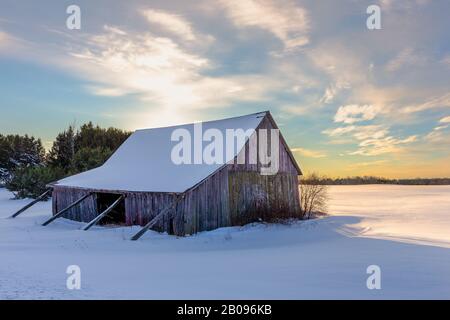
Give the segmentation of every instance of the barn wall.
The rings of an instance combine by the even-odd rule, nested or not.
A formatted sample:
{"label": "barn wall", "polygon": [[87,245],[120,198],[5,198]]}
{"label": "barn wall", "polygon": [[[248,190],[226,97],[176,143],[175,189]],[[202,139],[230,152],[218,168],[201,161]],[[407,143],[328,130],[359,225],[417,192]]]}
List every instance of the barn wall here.
{"label": "barn wall", "polygon": [[[228,202],[228,173],[226,166],[188,192],[169,215],[165,215],[152,229],[161,232],[172,233],[178,235],[185,235],[230,225]],[[168,193],[125,192],[125,209],[126,225],[145,225],[163,210],[174,202],[177,195]],[[55,187],[53,194],[53,214],[65,208],[88,193],[89,191],[81,189],[64,187]],[[88,222],[98,216],[96,198],[96,193],[65,213],[63,217],[77,221]]]}
{"label": "barn wall", "polygon": [[[171,214],[164,216],[152,229],[158,231],[172,233],[176,235],[184,235],[217,228],[230,225],[229,211],[228,206],[228,175],[227,168],[225,167],[201,183],[195,188],[187,192],[184,197],[178,204]],[[176,194],[160,193],[128,193],[125,200],[126,216],[126,225],[145,225],[158,214],[167,207],[171,205],[176,198]]]}
{"label": "barn wall", "polygon": [[[71,204],[84,196],[90,192],[82,189],[71,188],[65,187],[54,187],[52,195],[52,206],[53,214],[55,214],[59,211],[67,207]],[[68,211],[62,217],[73,220],[85,222],[89,222],[98,215],[97,209],[96,198],[95,194],[84,200],[79,204]]]}
{"label": "barn wall", "polygon": [[[257,144],[258,156],[258,160],[257,164],[249,164],[249,154],[251,139],[247,144],[245,150],[245,164],[238,164],[234,163],[229,165],[229,201],[231,225],[240,225],[261,219],[267,221],[273,220],[279,218],[300,217],[300,207],[298,187],[298,172],[288,152],[287,147],[280,139],[279,148],[279,169],[276,175],[261,175],[260,172],[259,146]],[[275,129],[268,117],[266,116],[257,129]],[[270,138],[267,149],[270,150]],[[259,132],[257,131],[258,137],[257,141],[259,141]]]}
{"label": "barn wall", "polygon": [[185,234],[193,234],[202,231],[210,230],[230,225],[228,187],[228,169],[226,166],[201,183],[198,187],[186,193],[184,200],[179,205],[177,214],[184,214],[184,229]]}
{"label": "barn wall", "polygon": [[229,173],[229,179],[230,201],[229,199],[231,225],[241,225],[260,220],[267,221],[271,221],[282,218],[301,218],[298,191],[298,179],[297,175],[287,174],[280,173],[276,175],[261,175],[256,172],[236,171]]}
{"label": "barn wall", "polygon": [[[163,217],[152,229],[158,231],[172,233],[180,236],[230,225],[229,209],[228,204],[228,174],[227,167],[225,167],[201,183],[195,188],[187,192],[182,199],[171,213]],[[164,209],[172,204],[176,199],[176,195],[167,193],[128,193],[125,200],[126,216],[126,225],[145,225]]]}

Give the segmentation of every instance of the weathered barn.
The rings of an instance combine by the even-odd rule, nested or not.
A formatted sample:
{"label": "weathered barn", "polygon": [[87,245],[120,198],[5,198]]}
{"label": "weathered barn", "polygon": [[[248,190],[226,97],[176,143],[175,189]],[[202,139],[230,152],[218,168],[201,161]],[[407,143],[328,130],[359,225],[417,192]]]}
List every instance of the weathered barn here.
{"label": "weathered barn", "polygon": [[[56,214],[78,200],[86,196],[80,203],[66,211],[63,216],[78,221],[88,222],[94,219],[121,196],[117,204],[99,223],[109,223],[148,226],[152,229],[178,235],[185,235],[226,226],[241,225],[254,221],[301,216],[298,189],[298,176],[302,173],[281,134],[279,145],[278,170],[276,174],[270,175],[261,173],[260,151],[261,145],[257,143],[258,159],[256,164],[249,161],[251,148],[255,140],[247,138],[241,142],[237,142],[231,159],[223,163],[176,164],[171,158],[175,144],[172,135],[175,129],[184,129],[196,136],[195,124],[139,130],[130,136],[108,160],[103,166],[64,179],[52,184],[53,192],[53,214]],[[214,129],[226,135],[226,130],[254,130],[254,134],[259,137],[260,129],[279,129],[268,111],[244,116],[202,123],[202,130]],[[192,152],[196,143],[203,147],[209,143],[201,140],[192,143]],[[236,158],[245,154],[246,163],[237,163]],[[267,143],[270,151],[271,137]]]}

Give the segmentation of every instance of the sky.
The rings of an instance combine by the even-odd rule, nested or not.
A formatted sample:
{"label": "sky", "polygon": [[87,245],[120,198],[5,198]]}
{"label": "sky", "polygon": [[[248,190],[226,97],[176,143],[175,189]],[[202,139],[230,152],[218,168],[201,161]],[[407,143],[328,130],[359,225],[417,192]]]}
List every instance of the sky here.
{"label": "sky", "polygon": [[[57,134],[72,124],[80,125],[90,120],[103,127],[113,126],[129,130],[217,119],[270,110],[303,171],[337,176],[374,175],[392,178],[450,177],[450,2],[425,0],[313,1],[236,0],[156,1],[80,0],[62,1],[0,0],[0,134],[27,133],[41,138],[48,149]],[[368,30],[366,8],[374,4],[381,8],[381,30]],[[67,29],[67,6],[77,4],[81,11],[81,29]]]}

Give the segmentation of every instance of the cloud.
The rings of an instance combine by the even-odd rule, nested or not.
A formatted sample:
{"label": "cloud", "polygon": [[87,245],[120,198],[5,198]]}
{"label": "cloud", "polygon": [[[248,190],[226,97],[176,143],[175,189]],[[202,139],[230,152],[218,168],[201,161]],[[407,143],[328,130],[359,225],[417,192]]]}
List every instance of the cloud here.
{"label": "cloud", "polygon": [[[214,62],[198,51],[197,45],[185,48],[173,39],[156,35],[152,33],[138,33],[106,25],[101,33],[86,36],[67,49],[71,58],[59,57],[62,66],[88,81],[86,88],[90,93],[101,96],[116,97],[130,95],[146,104],[146,110],[136,111],[134,119],[128,119],[127,122],[134,122],[143,127],[155,124],[153,120],[158,119],[157,125],[168,124],[178,119],[182,122],[191,121],[195,111],[216,108],[223,108],[237,103],[263,101],[271,99],[273,93],[292,86],[293,80],[298,81],[298,77],[292,78],[286,73],[279,70],[272,70],[267,74],[250,74],[208,75],[214,68]],[[162,118],[153,115],[157,109],[158,115],[166,115]],[[143,118],[152,120],[145,123],[141,122]]]}
{"label": "cloud", "polygon": [[120,88],[109,87],[93,86],[87,86],[88,89],[94,94],[99,96],[116,97],[122,96],[128,94],[129,92]]}
{"label": "cloud", "polygon": [[305,54],[316,71],[321,71],[327,76],[331,78],[337,89],[346,88],[353,88],[355,85],[367,83],[367,77],[369,70],[365,54],[354,51],[345,46],[345,42],[340,39],[335,40],[321,41],[313,47],[305,50]]}
{"label": "cloud", "polygon": [[405,107],[400,111],[403,113],[413,113],[427,110],[437,108],[446,107],[450,107],[450,92],[443,95],[435,97],[430,100],[423,103]]}
{"label": "cloud", "polygon": [[442,124],[435,127],[434,127],[432,131],[427,134],[424,138],[425,141],[430,143],[437,144],[443,146],[447,149],[450,142],[450,135],[447,129],[450,128],[450,116],[446,116],[448,117],[441,118],[438,123]]}
{"label": "cloud", "polygon": [[24,49],[26,42],[26,41],[16,37],[9,33],[0,30],[0,52],[2,51],[11,53],[15,53],[16,52]]}
{"label": "cloud", "polygon": [[337,93],[337,89],[333,86],[328,86],[330,87],[327,87],[324,94],[320,100],[320,102],[328,104],[332,102],[334,98]]}
{"label": "cloud", "polygon": [[389,131],[389,129],[384,127],[380,125],[368,125],[366,126],[358,126],[353,134],[354,137],[358,140],[362,140],[379,139],[383,138],[388,135]]}
{"label": "cloud", "polygon": [[337,137],[350,134],[353,137],[358,141],[370,139],[379,139],[385,137],[389,132],[389,130],[381,125],[370,125],[360,126],[353,125],[349,126],[340,127],[333,129],[328,129],[321,132],[331,137]]}
{"label": "cloud", "polygon": [[191,23],[184,18],[180,15],[175,14],[167,12],[167,11],[151,9],[146,9],[141,12],[144,17],[146,18],[149,23],[156,24],[168,31],[189,41],[195,40],[197,38],[192,27]]}
{"label": "cloud", "polygon": [[320,101],[322,103],[328,104],[332,103],[335,98],[342,89],[350,89],[350,84],[346,83],[337,82],[337,83],[329,85],[326,89]]}
{"label": "cloud", "polygon": [[323,158],[327,156],[325,152],[321,151],[312,150],[298,147],[296,148],[291,149],[292,152],[301,154],[302,155],[306,157],[315,158]]}
{"label": "cloud", "polygon": [[282,41],[286,49],[292,49],[306,45],[309,41],[307,34],[309,27],[309,19],[306,10],[296,5],[293,1],[288,1],[278,2],[270,0],[264,0],[260,1],[252,0],[221,0],[220,3],[226,10],[229,16],[235,25],[239,27],[256,27],[268,31]]}
{"label": "cloud", "polygon": [[356,168],[361,168],[378,166],[382,166],[389,162],[388,160],[377,160],[375,161],[361,162],[352,164],[348,166],[349,169]]}
{"label": "cloud", "polygon": [[391,154],[400,152],[403,150],[398,146],[403,144],[407,144],[417,141],[417,135],[413,135],[403,139],[398,139],[391,136],[382,137],[378,138],[372,138],[361,141],[359,145],[359,149],[355,151],[347,153],[351,155],[376,156],[389,153]]}
{"label": "cloud", "polygon": [[426,62],[426,58],[424,56],[420,55],[411,48],[405,48],[394,58],[388,62],[386,66],[386,70],[392,72],[397,71],[402,68],[409,66],[415,66],[424,64]]}
{"label": "cloud", "polygon": [[445,117],[439,120],[440,123],[450,123],[450,116],[446,116],[448,117]]}
{"label": "cloud", "polygon": [[9,38],[8,34],[7,34],[4,32],[0,31],[0,46],[5,45]]}
{"label": "cloud", "polygon": [[417,135],[412,135],[405,138],[397,138],[389,135],[389,129],[379,125],[368,125],[364,126],[350,126],[342,127],[331,130],[329,129],[322,132],[332,137],[346,135],[350,134],[357,142],[358,150],[346,153],[349,155],[376,156],[388,153],[398,153],[402,151],[400,145],[408,144],[417,141]]}
{"label": "cloud", "polygon": [[108,27],[103,34],[91,36],[86,43],[82,43],[80,49],[71,52],[72,57],[76,58],[74,65],[80,72],[89,77],[91,81],[96,81],[103,85],[91,87],[94,94],[104,95],[110,93],[114,96],[129,93],[140,93],[149,98],[160,101],[164,100],[168,103],[179,100],[190,101],[195,99],[191,87],[182,84],[191,81],[198,80],[200,70],[208,67],[209,61],[201,56],[185,51],[169,38],[158,37],[151,34],[133,35],[122,33]]}
{"label": "cloud", "polygon": [[391,11],[403,11],[410,10],[418,6],[422,6],[426,5],[431,1],[429,0],[405,0],[401,1],[391,0],[380,0],[380,5],[381,3],[382,10]]}
{"label": "cloud", "polygon": [[292,115],[304,115],[309,113],[309,108],[305,106],[293,105],[285,105],[280,108],[283,112],[289,113],[287,114]]}
{"label": "cloud", "polygon": [[381,109],[379,106],[367,105],[363,105],[351,104],[353,105],[340,106],[334,118],[334,122],[342,122],[347,124],[351,124],[362,121],[371,120],[373,119],[380,113]]}
{"label": "cloud", "polygon": [[448,54],[441,60],[441,64],[442,63],[449,68],[450,68],[450,54]]}
{"label": "cloud", "polygon": [[[21,59],[37,61],[42,64],[55,66],[85,81],[84,88],[94,95],[112,97],[130,96],[128,102],[140,119],[146,114],[146,118],[157,110],[159,114],[177,114],[178,118],[185,118],[184,123],[194,117],[193,111],[227,107],[241,103],[253,103],[258,102],[272,105],[277,93],[285,91],[290,95],[299,96],[299,92],[312,86],[309,77],[302,74],[299,66],[291,61],[279,61],[272,63],[273,56],[264,65],[264,69],[252,72],[224,72],[223,65],[214,60],[214,54],[208,48],[210,42],[203,42],[203,38],[210,39],[210,34],[196,32],[189,21],[185,18],[171,13],[152,10],[150,16],[151,21],[159,21],[160,14],[170,15],[183,24],[183,28],[172,29],[169,34],[161,35],[165,29],[152,28],[151,33],[146,29],[140,32],[126,26],[104,25],[101,31],[93,33],[72,33],[65,30],[51,33],[50,28],[44,28],[45,32],[50,32],[57,45],[50,47],[37,42],[27,42],[27,48],[18,55]],[[277,109],[287,105],[289,110],[298,113],[302,104],[297,101],[286,101],[286,104],[277,104]],[[137,109],[144,104],[147,111]],[[190,39],[194,37],[196,42],[189,44]],[[142,10],[137,10],[138,14],[142,14]]]}
{"label": "cloud", "polygon": [[[424,140],[430,143],[433,143],[448,146],[450,142],[450,136],[447,131],[445,134],[443,130],[447,128],[447,127],[439,129],[434,128],[434,130],[427,134],[424,138]],[[448,151],[448,147],[446,147],[447,149]]]}
{"label": "cloud", "polygon": [[331,137],[341,136],[342,135],[356,130],[358,128],[355,126],[348,126],[344,127],[340,127],[333,129],[327,129],[323,131],[321,132]]}

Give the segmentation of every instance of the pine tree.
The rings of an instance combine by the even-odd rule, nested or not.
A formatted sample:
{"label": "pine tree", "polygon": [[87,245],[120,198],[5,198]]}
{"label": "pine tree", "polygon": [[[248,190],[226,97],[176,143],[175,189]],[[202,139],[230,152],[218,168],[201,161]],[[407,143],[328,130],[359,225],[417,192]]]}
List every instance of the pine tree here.
{"label": "pine tree", "polygon": [[0,135],[0,183],[6,183],[11,179],[13,172],[19,169],[42,165],[45,159],[45,151],[40,139],[36,139],[32,136],[8,135],[6,136]]}
{"label": "pine tree", "polygon": [[69,125],[69,128],[57,136],[55,141],[48,155],[47,161],[50,166],[62,168],[66,170],[70,170],[72,166],[75,152],[75,132],[73,127]]}

